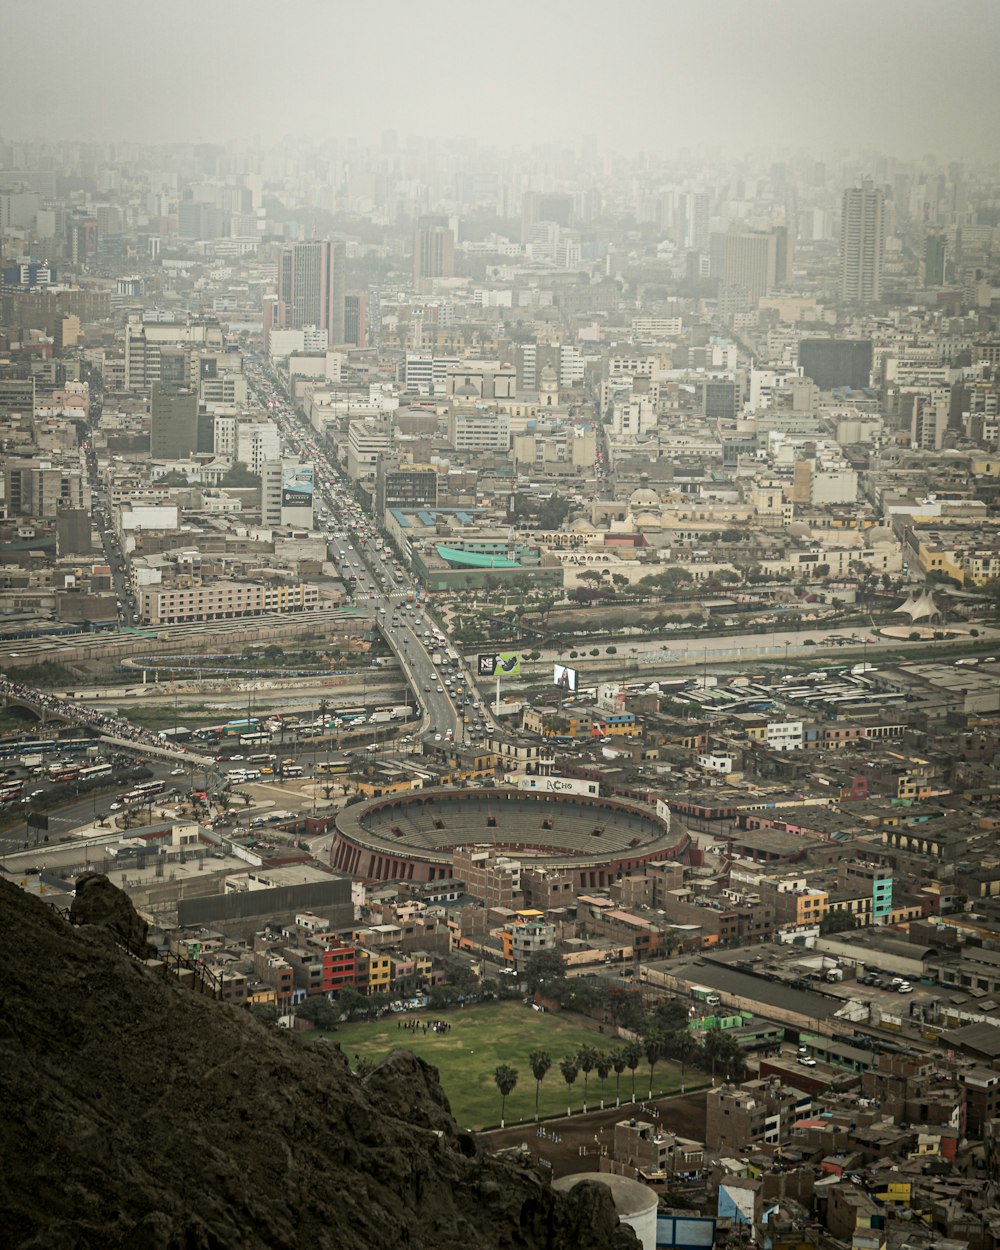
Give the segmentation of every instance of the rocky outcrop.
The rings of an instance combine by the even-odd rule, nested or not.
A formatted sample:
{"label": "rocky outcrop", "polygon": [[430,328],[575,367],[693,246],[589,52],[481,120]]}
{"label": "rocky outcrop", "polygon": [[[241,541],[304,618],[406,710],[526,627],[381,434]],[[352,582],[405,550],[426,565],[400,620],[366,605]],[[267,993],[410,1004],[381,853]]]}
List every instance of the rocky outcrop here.
{"label": "rocky outcrop", "polygon": [[399,1050],[363,1082],[354,1078],[338,1048],[267,1028],[243,1012],[193,994],[131,959],[105,936],[138,933],[105,885],[87,884],[74,910],[80,925],[74,928],[40,902],[0,879],[0,947],[4,952],[0,1022],[0,1158],[0,1244],[30,1250],[323,1250],[432,1250],[629,1250],[637,1245],[631,1230],[617,1224],[610,1196],[599,1187],[585,1185],[562,1197],[524,1157],[486,1155],[454,1123],[434,1068]]}
{"label": "rocky outcrop", "polygon": [[148,924],[139,917],[127,895],[112,884],[106,876],[96,873],[86,873],[76,880],[74,899],[70,909],[71,924],[105,930],[135,954],[145,957],[156,956],[156,950],[147,945]]}

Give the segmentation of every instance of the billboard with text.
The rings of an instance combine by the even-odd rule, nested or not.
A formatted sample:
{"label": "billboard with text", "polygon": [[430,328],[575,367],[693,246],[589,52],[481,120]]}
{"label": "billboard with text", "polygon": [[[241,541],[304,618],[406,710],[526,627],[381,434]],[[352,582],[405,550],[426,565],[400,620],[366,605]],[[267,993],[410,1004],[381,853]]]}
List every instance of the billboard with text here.
{"label": "billboard with text", "polygon": [[487,677],[500,676],[519,676],[521,672],[521,652],[501,652],[500,653],[478,654],[478,660],[477,671],[479,676]]}

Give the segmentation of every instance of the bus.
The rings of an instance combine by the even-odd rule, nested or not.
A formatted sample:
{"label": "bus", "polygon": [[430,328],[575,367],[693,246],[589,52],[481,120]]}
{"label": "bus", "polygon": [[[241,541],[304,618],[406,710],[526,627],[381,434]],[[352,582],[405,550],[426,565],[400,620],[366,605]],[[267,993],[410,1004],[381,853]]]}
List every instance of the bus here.
{"label": "bus", "polygon": [[78,780],[82,781],[92,781],[111,776],[112,772],[112,767],[110,763],[103,763],[88,767],[80,769]]}
{"label": "bus", "polygon": [[341,722],[350,722],[367,718],[367,709],[363,706],[353,706],[351,707],[339,707],[332,709],[332,717]]}
{"label": "bus", "polygon": [[289,760],[282,762],[280,770],[281,776],[288,778],[295,778],[303,776],[303,767],[294,761]]}
{"label": "bus", "polygon": [[277,757],[272,753],[251,754],[248,758],[248,763],[259,766],[269,764],[275,761]]}
{"label": "bus", "polygon": [[72,753],[85,751],[91,748],[95,748],[99,745],[96,739],[88,738],[73,738],[71,739],[57,739],[55,745],[57,749]]}
{"label": "bus", "polygon": [[319,762],[317,766],[317,774],[338,775],[347,773],[349,769],[349,762],[346,756],[331,759]]}
{"label": "bus", "polygon": [[268,744],[271,740],[271,736],[269,732],[263,730],[239,735],[239,742],[240,746],[251,746]]}
{"label": "bus", "polygon": [[73,781],[79,779],[82,771],[81,765],[74,765],[54,764],[49,767],[48,772],[48,780],[55,783]]}
{"label": "bus", "polygon": [[247,734],[252,734],[258,732],[260,723],[256,718],[229,722],[222,727],[222,737],[237,737]]}
{"label": "bus", "polygon": [[24,785],[22,781],[16,780],[14,781],[7,781],[0,783],[0,804],[5,804],[19,801],[23,797]]}
{"label": "bus", "polygon": [[156,780],[139,784],[123,796],[123,803],[143,803],[151,801],[165,790],[167,784],[162,780]]}
{"label": "bus", "polygon": [[55,739],[35,740],[8,740],[0,743],[0,757],[7,757],[18,754],[25,753],[31,754],[48,752],[57,748]]}

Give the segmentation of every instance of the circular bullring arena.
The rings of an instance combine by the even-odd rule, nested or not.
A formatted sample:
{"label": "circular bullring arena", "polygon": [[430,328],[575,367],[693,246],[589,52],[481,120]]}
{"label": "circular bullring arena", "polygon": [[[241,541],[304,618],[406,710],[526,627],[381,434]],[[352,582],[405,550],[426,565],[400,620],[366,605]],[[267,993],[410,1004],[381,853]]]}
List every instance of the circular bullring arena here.
{"label": "circular bullring arena", "polygon": [[485,850],[518,859],[523,868],[540,867],[574,873],[577,889],[605,888],[621,877],[641,873],[647,863],[681,858],[691,839],[662,803],[656,807],[585,795],[538,793],[502,787],[480,790],[438,788],[388,796],[345,808],[336,816],[337,836],[331,848],[331,864],[338,870],[368,881],[432,882],[462,875],[454,870],[456,853]]}

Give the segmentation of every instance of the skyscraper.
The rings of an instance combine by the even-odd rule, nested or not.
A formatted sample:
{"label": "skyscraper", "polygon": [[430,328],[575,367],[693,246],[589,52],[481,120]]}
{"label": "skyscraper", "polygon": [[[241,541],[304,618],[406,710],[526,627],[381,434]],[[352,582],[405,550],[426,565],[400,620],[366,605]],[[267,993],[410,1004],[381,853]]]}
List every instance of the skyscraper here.
{"label": "skyscraper", "polygon": [[315,326],[327,331],[328,343],[337,344],[344,342],[344,310],[346,290],[345,273],[346,248],[343,243],[330,240],[313,240],[291,244],[280,255],[278,295],[279,303],[278,317],[272,328],[294,329]]}
{"label": "skyscraper", "polygon": [[423,280],[427,279],[452,277],[454,273],[454,234],[446,224],[438,224],[437,219],[420,218],[414,236],[413,259],[413,276],[414,286],[419,289]]}
{"label": "skyscraper", "polygon": [[925,241],[925,286],[940,286],[944,284],[945,278],[946,241],[944,234],[929,234]]}
{"label": "skyscraper", "polygon": [[840,299],[849,303],[871,303],[880,301],[885,237],[885,208],[883,191],[867,180],[859,187],[846,189],[843,195],[841,224]]}
{"label": "skyscraper", "polygon": [[151,454],[154,459],[187,459],[199,450],[199,409],[197,389],[189,387],[168,388],[156,382],[151,387],[151,424],[150,428]]}

